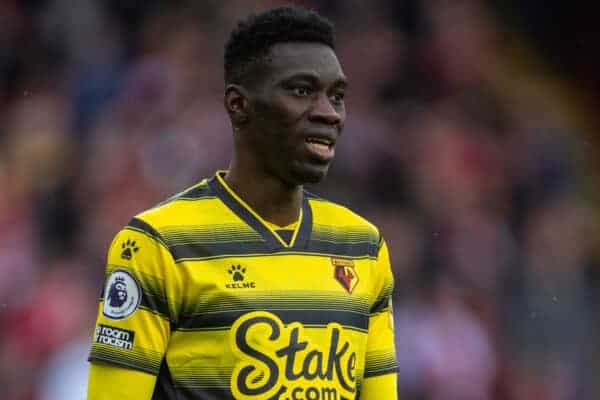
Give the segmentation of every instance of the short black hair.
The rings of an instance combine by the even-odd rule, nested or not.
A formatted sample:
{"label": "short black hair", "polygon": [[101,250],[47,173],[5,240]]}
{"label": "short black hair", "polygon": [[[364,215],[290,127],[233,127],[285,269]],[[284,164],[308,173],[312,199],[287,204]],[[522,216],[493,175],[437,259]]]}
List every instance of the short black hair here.
{"label": "short black hair", "polygon": [[271,9],[259,14],[253,14],[239,21],[236,28],[232,31],[225,45],[224,63],[225,83],[241,83],[250,66],[261,61],[268,53],[271,47],[277,43],[296,42],[312,42],[321,43],[335,49],[333,24],[328,20],[315,12],[296,6],[284,6]]}

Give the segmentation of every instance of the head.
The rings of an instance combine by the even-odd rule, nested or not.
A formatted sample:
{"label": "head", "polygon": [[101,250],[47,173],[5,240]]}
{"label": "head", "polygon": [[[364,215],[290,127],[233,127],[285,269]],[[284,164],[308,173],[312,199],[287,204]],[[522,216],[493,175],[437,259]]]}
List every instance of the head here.
{"label": "head", "polygon": [[334,50],[333,26],[330,22],[315,13],[301,8],[281,7],[242,20],[231,34],[225,48],[225,106],[230,116],[234,132],[234,156],[232,167],[247,169],[254,168],[260,173],[274,177],[291,186],[318,182],[325,176],[333,157],[336,143],[341,133],[345,118],[344,97],[346,85],[346,79]]}
{"label": "head", "polygon": [[114,307],[118,307],[122,306],[127,299],[127,286],[124,281],[117,278],[116,282],[113,283],[110,288],[109,291],[108,299],[110,306]]}

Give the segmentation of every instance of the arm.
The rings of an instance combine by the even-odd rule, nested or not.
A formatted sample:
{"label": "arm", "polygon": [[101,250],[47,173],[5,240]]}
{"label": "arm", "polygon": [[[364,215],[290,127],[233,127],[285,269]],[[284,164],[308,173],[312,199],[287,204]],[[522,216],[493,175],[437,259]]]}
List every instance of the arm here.
{"label": "arm", "polygon": [[165,283],[167,270],[172,273],[174,263],[170,253],[155,230],[141,220],[134,218],[130,224],[117,234],[110,247],[107,261],[104,290],[99,304],[98,315],[89,358],[91,365],[88,384],[88,399],[126,398],[136,400],[151,399],[159,371],[164,358],[170,335],[170,326],[174,313],[167,301]]}
{"label": "arm", "polygon": [[153,393],[156,377],[150,374],[131,369],[127,369],[99,362],[93,362],[90,367],[89,373],[88,390],[88,400],[137,399],[151,399]]}
{"label": "arm", "polygon": [[368,336],[364,378],[361,389],[360,400],[373,400],[380,399],[393,400],[397,399],[397,366],[394,342],[394,334],[391,297],[393,289],[393,276],[391,270],[388,251],[386,243],[382,240],[375,266],[374,276],[376,277],[375,284],[376,299],[371,308],[369,319],[369,331]]}

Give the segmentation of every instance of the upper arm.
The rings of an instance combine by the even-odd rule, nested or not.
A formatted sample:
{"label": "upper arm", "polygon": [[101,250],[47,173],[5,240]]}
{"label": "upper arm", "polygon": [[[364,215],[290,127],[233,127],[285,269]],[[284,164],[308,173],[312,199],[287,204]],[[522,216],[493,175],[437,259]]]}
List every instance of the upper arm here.
{"label": "upper arm", "polygon": [[98,315],[89,358],[92,364],[89,380],[90,391],[96,398],[125,388],[118,388],[115,382],[126,382],[128,378],[134,377],[132,382],[136,382],[136,388],[132,388],[141,400],[147,392],[151,396],[166,350],[170,335],[170,327],[175,317],[175,307],[167,301],[167,270],[173,271],[173,260],[168,250],[162,242],[159,235],[148,225],[139,220],[134,219],[130,224],[117,234],[109,249],[106,267],[104,288],[98,309]]}
{"label": "upper arm", "polygon": [[365,370],[361,393],[361,399],[383,398],[388,399],[396,399],[396,376],[397,366],[394,337],[394,330],[392,312],[393,277],[390,264],[388,251],[386,243],[382,241],[375,264],[374,281],[375,300],[372,305],[369,317],[369,328],[365,361]]}

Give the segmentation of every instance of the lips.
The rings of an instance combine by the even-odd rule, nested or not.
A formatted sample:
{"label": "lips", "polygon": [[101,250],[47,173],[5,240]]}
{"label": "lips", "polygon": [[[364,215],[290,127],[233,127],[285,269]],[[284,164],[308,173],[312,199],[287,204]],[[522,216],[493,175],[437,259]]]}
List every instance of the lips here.
{"label": "lips", "polygon": [[333,145],[334,143],[331,139],[322,137],[310,136],[304,140],[308,143],[320,144],[329,147]]}
{"label": "lips", "polygon": [[312,159],[325,163],[330,161],[333,159],[335,151],[335,139],[330,135],[317,134],[313,135],[307,135],[305,138],[305,142],[307,150]]}

